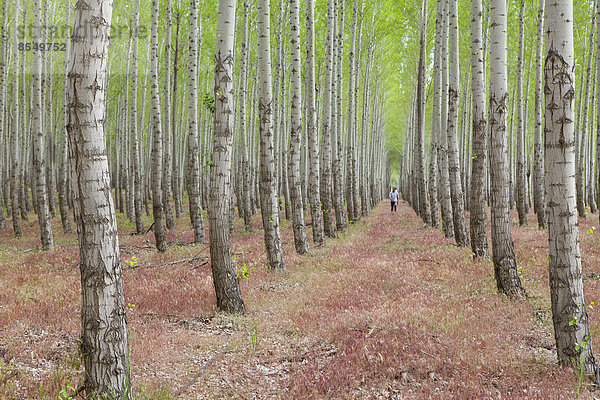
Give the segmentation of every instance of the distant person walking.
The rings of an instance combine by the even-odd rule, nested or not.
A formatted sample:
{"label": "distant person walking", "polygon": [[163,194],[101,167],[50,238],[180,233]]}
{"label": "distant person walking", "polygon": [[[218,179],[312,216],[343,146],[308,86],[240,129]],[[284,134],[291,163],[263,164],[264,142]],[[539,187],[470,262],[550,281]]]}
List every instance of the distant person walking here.
{"label": "distant person walking", "polygon": [[397,211],[397,205],[399,197],[399,193],[397,192],[395,187],[393,187],[391,192],[390,192],[389,196],[391,203],[391,212],[394,211],[398,212]]}

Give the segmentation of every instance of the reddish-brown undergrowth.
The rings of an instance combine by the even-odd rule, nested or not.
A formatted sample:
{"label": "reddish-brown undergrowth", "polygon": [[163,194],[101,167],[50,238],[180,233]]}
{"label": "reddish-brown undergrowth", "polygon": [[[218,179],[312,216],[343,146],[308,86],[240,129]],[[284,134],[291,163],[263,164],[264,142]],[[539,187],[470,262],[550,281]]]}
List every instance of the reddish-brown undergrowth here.
{"label": "reddish-brown undergrowth", "polygon": [[[169,250],[161,255],[154,250],[152,234],[130,236],[135,227],[119,215],[121,252],[131,345],[131,373],[136,398],[233,399],[525,398],[569,398],[577,396],[576,373],[557,367],[549,305],[546,232],[538,230],[532,213],[527,227],[512,226],[516,254],[528,298],[512,302],[496,292],[491,261],[473,261],[469,249],[457,247],[439,231],[426,227],[404,202],[393,215],[383,205],[320,248],[312,245],[310,255],[299,256],[295,252],[290,221],[281,229],[287,273],[268,273],[260,220],[255,216],[253,233],[244,233],[242,220],[236,219],[232,242],[236,270],[248,272],[240,281],[247,308],[246,316],[227,316],[216,311],[208,247],[204,244],[191,245],[192,235],[187,218],[178,219],[176,229],[168,234]],[[61,389],[81,386],[83,373],[77,349],[80,324],[77,234],[62,234],[58,220],[54,220],[56,252],[40,252],[37,225],[32,217],[23,225],[25,237],[17,240],[8,231],[3,232],[0,259],[0,399],[56,398]],[[586,303],[600,303],[600,232],[595,215],[580,222]],[[598,305],[589,308],[594,341],[600,331]],[[584,387],[579,396],[591,398],[594,394]]]}

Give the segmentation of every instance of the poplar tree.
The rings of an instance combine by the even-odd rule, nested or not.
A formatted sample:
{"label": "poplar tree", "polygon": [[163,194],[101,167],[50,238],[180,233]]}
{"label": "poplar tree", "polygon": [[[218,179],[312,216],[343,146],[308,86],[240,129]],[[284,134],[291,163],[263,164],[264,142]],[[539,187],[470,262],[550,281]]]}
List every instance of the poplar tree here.
{"label": "poplar tree", "polygon": [[[129,363],[129,341],[124,300],[122,272],[120,260],[116,218],[110,187],[110,178],[106,145],[105,121],[107,68],[109,36],[108,32],[112,18],[112,2],[107,0],[89,0],[85,3],[79,2],[75,8],[73,36],[71,43],[68,102],[68,118],[69,150],[74,189],[74,212],[78,228],[82,299],[81,307],[82,323],[81,350],[83,363],[85,367],[85,389],[87,398],[105,397],[124,399],[132,399]],[[98,56],[89,57],[92,53]]]}

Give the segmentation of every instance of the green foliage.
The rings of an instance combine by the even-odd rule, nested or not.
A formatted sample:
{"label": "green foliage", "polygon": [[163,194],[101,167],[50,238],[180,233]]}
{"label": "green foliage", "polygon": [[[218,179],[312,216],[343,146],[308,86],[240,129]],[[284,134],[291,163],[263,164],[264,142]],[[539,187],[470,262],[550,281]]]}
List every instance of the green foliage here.
{"label": "green foliage", "polygon": [[138,261],[137,257],[133,256],[130,260],[125,260],[124,263],[128,265],[131,268],[135,267],[138,263]]}
{"label": "green foliage", "polygon": [[248,269],[247,264],[244,262],[243,264],[237,272],[238,280],[242,281],[241,280],[243,279],[247,284],[249,281],[249,279],[250,273]]}
{"label": "green foliage", "polygon": [[212,114],[214,114],[215,110],[215,99],[213,94],[208,92],[206,92],[202,98],[202,102],[206,109]]}
{"label": "green foliage", "polygon": [[72,396],[76,396],[77,390],[70,385],[66,385],[66,387],[59,392],[58,397],[59,400],[75,400],[75,397]]}

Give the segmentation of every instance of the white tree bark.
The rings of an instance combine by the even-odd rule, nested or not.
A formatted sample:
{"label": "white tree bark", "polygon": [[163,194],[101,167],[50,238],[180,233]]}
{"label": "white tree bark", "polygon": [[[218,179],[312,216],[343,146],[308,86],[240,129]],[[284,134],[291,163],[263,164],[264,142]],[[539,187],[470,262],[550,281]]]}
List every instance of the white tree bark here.
{"label": "white tree bark", "polygon": [[448,122],[448,76],[448,44],[449,22],[448,14],[449,6],[448,0],[442,0],[444,4],[443,13],[442,36],[442,45],[441,66],[442,82],[441,109],[441,126],[439,140],[438,162],[439,172],[439,183],[441,199],[442,228],[447,238],[454,237],[454,222],[451,198],[448,158],[448,138],[447,134]]}
{"label": "white tree bark", "polygon": [[332,112],[332,122],[331,127],[332,131],[333,179],[334,184],[333,189],[336,218],[336,229],[343,232],[348,226],[348,220],[345,205],[345,198],[343,167],[343,125],[343,113],[342,109],[343,97],[343,56],[345,13],[344,1],[340,0],[335,6],[336,12],[337,30],[335,36],[336,49],[335,54],[336,61],[334,61],[335,69],[335,78],[332,83],[332,105],[334,112]]}
{"label": "white tree bark", "polygon": [[516,202],[519,219],[519,224],[522,226],[527,225],[526,204],[525,158],[525,133],[523,100],[524,50],[524,20],[525,2],[522,0],[520,1],[519,24],[519,50],[517,62],[517,120],[517,126],[516,133],[517,139],[516,172]]}
{"label": "white tree bark", "polygon": [[458,4],[457,0],[449,0],[449,38],[448,42],[449,66],[448,93],[448,123],[447,127],[448,145],[447,149],[448,159],[448,166],[452,208],[454,227],[454,234],[456,242],[459,246],[465,246],[469,245],[469,239],[467,231],[464,204],[464,195],[462,189],[460,170],[458,139],[458,117],[460,84],[459,79],[458,29]]}
{"label": "white tree bark", "polygon": [[[20,114],[19,101],[19,65],[20,53],[17,46],[13,45],[13,55],[12,53],[13,65],[12,106],[13,121],[11,125],[12,131],[10,149],[11,156],[10,189],[12,198],[11,203],[13,230],[16,237],[22,237],[22,232],[20,223],[19,206],[19,196],[20,192],[19,185],[20,174],[19,143],[19,118]],[[19,16],[20,4],[19,0],[15,0],[15,7],[13,12],[14,20],[14,26],[19,26]],[[18,43],[17,29],[13,29],[13,43]]]}
{"label": "white tree bark", "polygon": [[417,146],[418,150],[417,154],[418,172],[419,211],[424,223],[431,225],[431,214],[427,188],[426,162],[425,149],[425,83],[426,49],[427,21],[427,0],[421,0],[420,46],[417,80],[416,110]]}
{"label": "white tree bark", "polygon": [[167,244],[163,216],[164,214],[162,194],[163,161],[161,107],[159,96],[158,63],[159,65],[158,42],[159,0],[152,0],[151,46],[150,68],[151,80],[151,99],[152,105],[151,109],[153,141],[152,154],[152,174],[151,179],[154,227],[153,229],[158,252],[164,252],[167,248]]}
{"label": "white tree bark", "polygon": [[133,39],[130,96],[130,149],[131,153],[130,158],[130,189],[133,195],[134,204],[133,208],[137,234],[144,234],[143,215],[143,188],[142,173],[140,157],[140,145],[138,131],[138,114],[137,110],[138,84],[138,38],[139,20],[140,0],[136,0],[136,11],[134,15],[134,28]]}
{"label": "white tree bark", "polygon": [[277,194],[276,164],[273,152],[273,107],[270,40],[270,0],[258,0],[258,71],[260,150],[260,199],[266,247],[270,270],[285,270],[285,265],[281,245],[278,203]]}
{"label": "white tree bark", "polygon": [[586,374],[592,377],[598,377],[592,347],[583,288],[576,204],[575,177],[574,97],[575,93],[574,77],[573,4],[572,0],[549,2],[545,9],[546,32],[545,87],[545,182],[548,218],[549,258],[551,304],[559,364],[566,366],[582,367]]}
{"label": "white tree bark", "polygon": [[288,175],[293,222],[294,240],[296,251],[300,254],[307,253],[309,250],[305,227],[300,171],[300,146],[302,131],[302,106],[300,44],[299,0],[290,0],[290,27],[291,59],[291,134],[289,150],[288,171]]}
{"label": "white tree bark", "polygon": [[320,162],[318,142],[318,135],[316,117],[315,92],[315,71],[314,32],[314,7],[313,0],[307,0],[306,4],[307,26],[306,31],[307,39],[306,50],[307,54],[306,59],[306,81],[307,91],[306,95],[307,111],[306,121],[309,151],[309,198],[311,214],[313,237],[315,244],[320,245],[324,244],[324,235],[323,218],[321,205],[320,186]]}
{"label": "white tree bark", "polygon": [[481,0],[471,0],[471,56],[472,120],[472,177],[471,190],[470,219],[471,245],[473,253],[476,258],[489,257],[485,222],[486,218],[484,184],[485,186],[485,169],[487,161],[487,128],[486,109],[485,68],[483,52],[483,40],[482,27],[483,13]]}
{"label": "white tree bark", "polygon": [[546,229],[546,213],[544,195],[544,184],[543,180],[544,172],[543,158],[542,113],[542,57],[544,38],[544,16],[545,0],[539,0],[538,22],[537,27],[536,62],[535,110],[534,139],[534,177],[533,181],[534,191],[534,207],[537,215],[538,225],[540,229]]}
{"label": "white tree bark", "polygon": [[[0,145],[6,150],[8,150],[7,141],[8,131],[5,127],[5,108],[7,97],[7,91],[6,78],[8,69],[7,66],[7,49],[8,45],[7,36],[8,6],[8,2],[4,2],[2,9],[2,25],[0,28],[0,138],[2,138]],[[2,195],[0,199],[0,229],[6,229],[6,222],[3,209],[5,204],[8,212],[10,206],[8,202],[6,190],[8,187],[4,185],[5,181],[4,173],[7,168],[5,161],[4,152],[0,157],[0,191]]]}
{"label": "white tree bark", "polygon": [[[586,61],[586,67],[585,80],[583,86],[582,93],[584,94],[580,108],[582,111],[578,117],[582,119],[579,129],[580,135],[580,145],[577,154],[578,156],[576,174],[577,209],[580,217],[585,219],[586,203],[586,190],[585,186],[586,182],[586,162],[587,154],[586,145],[588,134],[588,117],[590,97],[592,90],[592,84],[591,80],[592,72],[592,58],[594,51],[594,46],[593,42],[596,13],[594,13],[591,21],[588,41],[588,45]],[[597,1],[594,1],[594,12],[597,5]]]}
{"label": "white tree bark", "polygon": [[442,1],[437,1],[436,12],[436,21],[434,47],[433,74],[432,80],[433,88],[432,122],[430,144],[429,194],[431,217],[431,223],[432,227],[436,228],[440,226],[440,222],[438,196],[438,182],[439,178],[438,173],[439,145],[441,125],[442,91],[441,73],[442,41],[443,27],[444,19],[443,14],[444,6]]}
{"label": "white tree bark", "polygon": [[[69,147],[74,189],[74,209],[79,235],[82,300],[81,308],[82,318],[81,352],[85,368],[86,397],[106,396],[123,399],[131,399],[128,338],[115,211],[111,193],[105,136],[105,112],[109,30],[112,13],[112,2],[105,0],[89,0],[85,3],[79,2],[75,9],[69,79],[68,116]],[[90,53],[98,56],[89,57]]]}
{"label": "white tree bark", "polygon": [[512,298],[520,297],[524,295],[517,268],[511,232],[511,224],[509,204],[509,174],[507,154],[507,139],[506,134],[508,105],[507,70],[507,12],[505,0],[492,0],[490,9],[491,37],[490,98],[490,168],[491,190],[490,197],[492,248],[494,268],[497,286],[499,291]]}
{"label": "white tree bark", "polygon": [[249,26],[250,3],[246,0],[244,3],[244,15],[241,62],[240,94],[239,101],[240,119],[239,123],[240,139],[241,167],[241,182],[242,186],[241,190],[242,196],[241,202],[245,228],[247,232],[253,231],[252,219],[251,196],[251,190],[252,184],[249,165],[249,154],[248,149],[246,112],[248,85],[249,42],[248,35]]}
{"label": "white tree bark", "polygon": [[[173,61],[173,81],[171,119],[172,127],[171,126],[172,142],[172,162],[171,169],[173,194],[175,205],[175,217],[180,218],[183,211],[182,198],[182,188],[181,179],[179,171],[178,150],[179,144],[182,140],[177,141],[177,123],[178,117],[176,119],[178,86],[179,58],[179,42],[180,20],[180,11],[178,10],[176,14],[176,28],[175,45]],[[179,121],[183,121],[182,117]],[[180,128],[179,132],[183,132]]]}
{"label": "white tree bark", "polygon": [[172,94],[171,85],[171,63],[172,17],[172,11],[173,9],[172,0],[167,0],[165,15],[166,16],[165,45],[164,56],[165,60],[164,83],[164,97],[163,126],[162,145],[163,149],[162,172],[162,188],[163,206],[165,213],[165,220],[166,228],[170,230],[174,229],[174,225],[173,208],[171,202],[172,187],[171,162],[171,138],[172,134],[171,113],[171,98]]}
{"label": "white tree bark", "polygon": [[335,233],[333,213],[332,178],[332,153],[331,149],[332,145],[332,132],[331,128],[332,122],[332,107],[331,88],[333,76],[333,67],[334,63],[333,52],[334,30],[335,19],[334,16],[334,0],[328,0],[328,24],[327,35],[326,58],[326,69],[323,90],[323,109],[321,141],[321,162],[320,166],[321,170],[320,191],[322,201],[324,221],[324,232],[329,237],[335,237]]}
{"label": "white tree bark", "polygon": [[[67,113],[68,77],[68,61],[70,57],[70,41],[67,36],[65,45],[63,83],[63,117],[61,133],[61,146],[60,155],[61,159],[58,171],[58,188],[59,208],[62,226],[65,233],[71,233],[71,226],[68,213],[67,194],[68,188],[67,184],[68,144],[68,137],[66,128],[67,124]],[[65,22],[66,26],[71,26],[71,3],[67,0],[66,7],[66,15]]]}
{"label": "white tree bark", "polygon": [[[42,88],[42,57],[41,50],[34,51],[33,74],[32,108],[31,112],[32,118],[33,144],[33,166],[35,177],[35,189],[38,206],[37,212],[41,235],[42,250],[54,250],[54,245],[51,227],[46,182],[46,171],[45,140],[44,129],[42,117],[43,113]],[[42,24],[40,0],[36,0],[34,4],[34,21],[41,26]]]}
{"label": "white tree bark", "polygon": [[205,243],[205,237],[202,214],[200,190],[201,181],[200,177],[198,135],[198,72],[197,57],[196,53],[199,49],[198,42],[198,11],[197,0],[190,0],[190,25],[189,48],[189,57],[188,64],[189,68],[188,95],[188,159],[189,181],[189,197],[190,217],[194,233],[194,243]]}
{"label": "white tree bark", "polygon": [[218,306],[220,310],[235,313],[244,313],[245,309],[239,286],[238,278],[233,265],[229,220],[230,209],[233,198],[231,175],[235,116],[233,79],[234,75],[234,48],[236,4],[237,0],[220,0],[217,24],[217,37],[215,55],[215,67],[214,90],[215,101],[213,143],[213,161],[211,172],[209,203],[209,221],[211,265]]}

